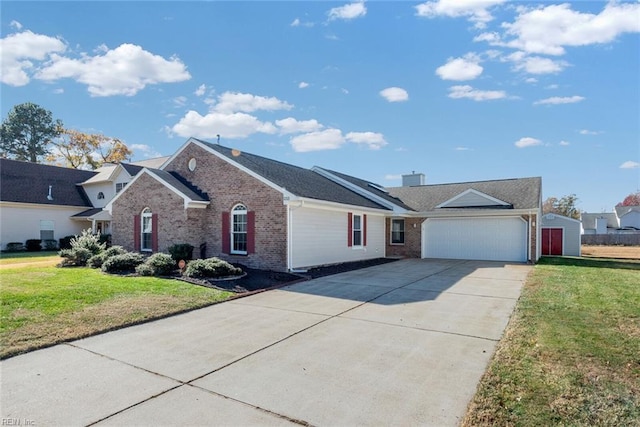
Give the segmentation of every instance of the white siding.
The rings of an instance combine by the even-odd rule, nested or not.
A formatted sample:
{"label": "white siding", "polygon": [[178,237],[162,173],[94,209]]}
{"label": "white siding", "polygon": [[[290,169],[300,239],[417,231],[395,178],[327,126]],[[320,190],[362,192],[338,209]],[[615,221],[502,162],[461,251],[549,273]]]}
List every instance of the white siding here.
{"label": "white siding", "polygon": [[[291,234],[290,239],[291,268],[301,268],[313,266],[384,257],[385,251],[384,216],[367,213],[367,245],[363,248],[353,248],[347,246],[348,222],[348,215],[346,211],[337,211],[304,207],[291,207],[290,223]],[[353,211],[354,214],[363,214],[363,212]]]}
{"label": "white siding", "polygon": [[84,229],[91,228],[91,222],[71,220],[71,216],[87,209],[86,207],[79,208],[67,207],[33,207],[26,205],[21,206],[16,204],[8,205],[5,203],[0,203],[1,208],[0,233],[0,248],[5,249],[7,243],[14,242],[19,242],[24,244],[28,239],[40,239],[40,221],[54,221],[54,239],[57,240],[68,235],[75,235],[80,233]]}
{"label": "white siding", "polygon": [[[115,193],[115,188],[113,182],[106,182],[102,183],[83,185],[83,187],[88,196],[90,201],[94,207],[98,208],[102,208],[114,197]],[[104,199],[98,199],[98,195],[101,191],[104,195]]]}
{"label": "white siding", "polygon": [[479,260],[514,261],[523,262],[527,259],[527,223],[519,217],[480,217],[478,218],[437,218],[427,219],[423,224],[423,249],[422,253],[424,258],[472,259]]}
{"label": "white siding", "polygon": [[625,227],[633,227],[639,229],[640,229],[640,212],[634,211],[629,212],[620,218],[620,227],[624,228]]}

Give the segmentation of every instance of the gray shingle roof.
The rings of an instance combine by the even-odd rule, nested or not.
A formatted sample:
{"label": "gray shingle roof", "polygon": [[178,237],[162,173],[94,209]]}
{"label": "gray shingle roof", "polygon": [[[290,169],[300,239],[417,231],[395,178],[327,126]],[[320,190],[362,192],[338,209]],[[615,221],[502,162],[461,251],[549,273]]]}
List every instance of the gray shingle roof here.
{"label": "gray shingle roof", "polygon": [[541,177],[524,178],[484,181],[458,183],[388,188],[389,194],[400,199],[409,206],[418,211],[433,211],[437,206],[470,189],[478,191],[513,205],[513,209],[536,209],[540,208],[541,186]]}
{"label": "gray shingle roof", "polygon": [[402,202],[399,198],[393,196],[387,191],[383,191],[384,187],[378,184],[338,172],[322,168],[332,174],[375,195],[402,208],[409,210],[414,210],[409,206]]}
{"label": "gray shingle roof", "polygon": [[[4,201],[50,205],[80,206],[93,207],[79,183],[83,182],[94,176],[96,172],[25,162],[6,159],[0,159],[0,200]],[[52,186],[52,200],[48,200],[49,186]]]}
{"label": "gray shingle roof", "polygon": [[287,190],[296,196],[363,207],[388,210],[387,208],[332,181],[309,169],[303,168],[244,152],[236,156],[232,154],[232,149],[203,141],[197,140],[201,143],[256,173],[271,182]]}
{"label": "gray shingle roof", "polygon": [[74,215],[72,215],[72,217],[79,218],[87,218],[92,216],[103,211],[103,209],[101,208],[92,208],[81,212]]}
{"label": "gray shingle roof", "polygon": [[209,201],[208,195],[202,192],[175,172],[169,172],[157,169],[147,168],[147,171],[178,190],[190,199],[194,201]]}

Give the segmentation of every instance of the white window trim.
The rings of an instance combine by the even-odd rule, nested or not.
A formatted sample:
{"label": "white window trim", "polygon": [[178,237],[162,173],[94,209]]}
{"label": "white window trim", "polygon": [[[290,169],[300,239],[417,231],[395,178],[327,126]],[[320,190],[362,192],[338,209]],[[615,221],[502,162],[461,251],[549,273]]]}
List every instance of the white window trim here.
{"label": "white window trim", "polygon": [[[230,254],[239,255],[247,255],[248,251],[244,251],[234,250],[235,242],[235,236],[234,229],[235,219],[236,215],[245,215],[245,221],[247,221],[247,227],[248,225],[248,210],[244,204],[236,204],[232,209],[230,217]],[[248,230],[245,230],[245,239],[248,239]],[[242,207],[244,209],[239,209]]]}
{"label": "white window trim", "polygon": [[[140,216],[140,222],[141,220],[140,229],[140,252],[153,252],[153,245],[152,241],[153,237],[153,220],[152,216],[153,214],[150,208],[145,207],[142,212]],[[148,218],[151,226],[151,230],[149,233],[145,233],[144,228],[145,218]],[[148,248],[144,247],[145,239],[144,240],[145,234],[151,234],[150,245],[152,245]]]}
{"label": "white window trim", "polygon": [[[390,227],[390,234],[389,239],[390,245],[394,245],[401,246],[405,245],[406,239],[406,220],[403,218],[391,218]],[[401,242],[393,242],[393,234],[394,232],[393,227],[393,222],[395,221],[402,221],[403,223],[403,228],[402,233],[403,241]]]}
{"label": "white window trim", "polygon": [[[354,213],[352,216],[352,249],[360,249],[364,248],[364,226],[363,228],[364,214],[358,214]],[[356,245],[356,231],[360,231],[360,243]],[[357,230],[355,226],[356,222],[356,217],[360,217],[360,228]]]}

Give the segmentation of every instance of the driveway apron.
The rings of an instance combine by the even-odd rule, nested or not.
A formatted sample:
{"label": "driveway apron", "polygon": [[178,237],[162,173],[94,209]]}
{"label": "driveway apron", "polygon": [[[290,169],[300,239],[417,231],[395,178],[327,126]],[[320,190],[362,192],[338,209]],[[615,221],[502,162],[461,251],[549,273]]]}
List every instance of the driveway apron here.
{"label": "driveway apron", "polygon": [[530,266],[499,262],[408,259],[292,285],[168,318],[29,353],[0,362],[2,419],[20,421],[20,425],[328,425],[458,425],[513,311]]}

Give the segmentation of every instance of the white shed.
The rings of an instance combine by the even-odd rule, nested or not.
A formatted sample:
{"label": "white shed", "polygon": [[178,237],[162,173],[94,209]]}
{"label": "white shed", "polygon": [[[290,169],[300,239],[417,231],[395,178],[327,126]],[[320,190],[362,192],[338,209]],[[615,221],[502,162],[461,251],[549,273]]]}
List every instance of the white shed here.
{"label": "white shed", "polygon": [[567,217],[551,213],[542,216],[541,224],[542,234],[542,255],[579,256],[581,256],[581,225],[580,221]]}

